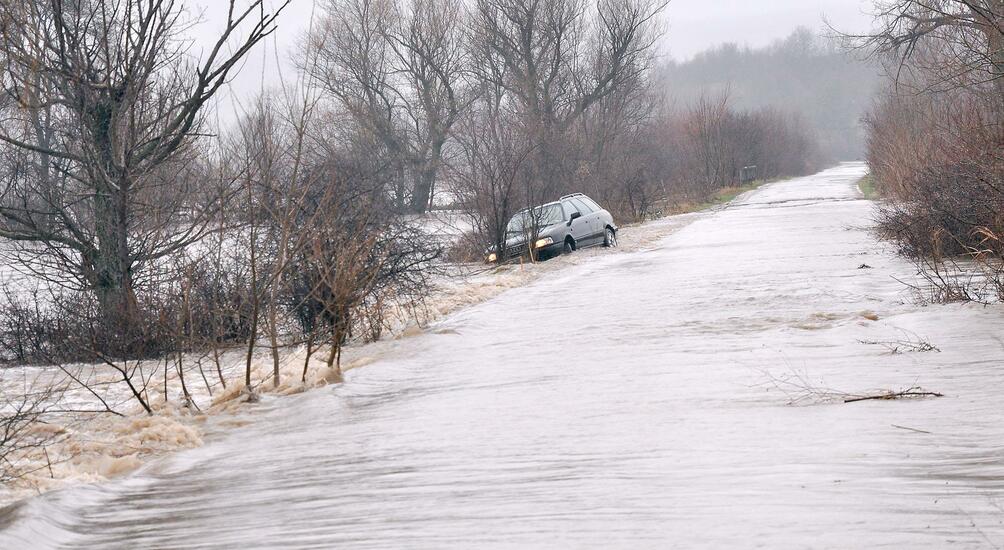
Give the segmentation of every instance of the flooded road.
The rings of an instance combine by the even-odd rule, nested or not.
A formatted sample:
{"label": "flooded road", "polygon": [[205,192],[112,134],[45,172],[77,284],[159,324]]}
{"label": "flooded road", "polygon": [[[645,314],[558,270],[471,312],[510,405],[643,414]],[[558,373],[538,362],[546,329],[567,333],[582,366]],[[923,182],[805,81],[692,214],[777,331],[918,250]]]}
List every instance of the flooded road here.
{"label": "flooded road", "polygon": [[[965,305],[919,307],[900,280],[912,280],[914,270],[867,234],[872,203],[860,200],[854,183],[865,172],[862,165],[845,165],[813,177],[773,184],[676,232],[647,252],[597,253],[595,259],[452,316],[421,336],[403,340],[373,364],[349,373],[346,385],[267,401],[253,424],[210,437],[207,446],[173,455],[117,481],[50,493],[5,511],[1,548],[877,548],[991,548],[1004,546],[1004,351],[1001,344],[1004,310]],[[850,403],[824,399],[830,389],[853,393],[916,386],[946,394],[938,399]],[[891,354],[876,342],[924,338],[941,352]]]}

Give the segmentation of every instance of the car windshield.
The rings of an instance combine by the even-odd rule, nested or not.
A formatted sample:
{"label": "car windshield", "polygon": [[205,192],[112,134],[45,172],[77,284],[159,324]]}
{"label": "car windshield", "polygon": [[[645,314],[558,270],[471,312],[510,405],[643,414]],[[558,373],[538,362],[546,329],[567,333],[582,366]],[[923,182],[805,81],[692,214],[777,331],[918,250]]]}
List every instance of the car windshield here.
{"label": "car windshield", "polygon": [[564,215],[559,204],[551,204],[533,209],[532,214],[530,210],[525,210],[518,213],[511,219],[507,227],[507,233],[512,234],[528,233],[533,227],[534,222],[536,221],[538,229],[559,223],[564,220]]}

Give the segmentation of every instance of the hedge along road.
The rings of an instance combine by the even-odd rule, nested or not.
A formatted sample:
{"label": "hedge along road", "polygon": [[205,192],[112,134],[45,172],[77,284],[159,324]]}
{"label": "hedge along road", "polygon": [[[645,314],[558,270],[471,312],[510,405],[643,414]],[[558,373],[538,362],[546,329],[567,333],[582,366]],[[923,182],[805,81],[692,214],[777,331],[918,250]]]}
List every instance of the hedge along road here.
{"label": "hedge along road", "polygon": [[[114,482],[53,492],[5,510],[0,548],[253,548],[804,547],[976,548],[1004,546],[1003,369],[1003,309],[970,305],[918,306],[901,280],[915,277],[912,266],[872,239],[868,231],[873,203],[861,199],[855,184],[865,167],[847,164],[811,177],[771,184],[669,236],[649,251],[604,255],[454,315],[418,337],[401,340],[391,352],[369,367],[349,372],[347,384],[265,404],[258,421],[214,438],[207,446],[173,455]],[[945,394],[939,398],[844,403],[841,396],[918,387]],[[923,339],[942,351],[890,354],[886,347],[861,343]]]}

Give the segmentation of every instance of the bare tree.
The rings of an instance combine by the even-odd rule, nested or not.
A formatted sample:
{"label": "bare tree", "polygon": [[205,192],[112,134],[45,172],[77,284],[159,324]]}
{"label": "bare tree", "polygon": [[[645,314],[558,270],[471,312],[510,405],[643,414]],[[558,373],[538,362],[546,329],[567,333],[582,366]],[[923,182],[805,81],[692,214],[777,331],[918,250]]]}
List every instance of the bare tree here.
{"label": "bare tree", "polygon": [[621,88],[635,84],[651,67],[654,44],[660,34],[657,19],[669,0],[601,0],[594,5],[580,0],[477,0],[470,34],[477,72],[486,90],[502,90],[519,109],[526,134],[535,144],[534,161],[537,183],[542,195],[552,195],[562,187],[571,171],[565,162],[568,158],[565,131],[596,103]]}
{"label": "bare tree", "polygon": [[529,158],[533,150],[533,145],[523,138],[517,123],[518,118],[501,107],[498,98],[494,101],[486,97],[475,104],[462,121],[458,135],[463,156],[458,165],[454,190],[471,212],[480,243],[489,243],[499,258],[503,258],[507,239],[507,226],[511,216],[525,204],[522,193],[532,180]]}
{"label": "bare tree", "polygon": [[470,81],[470,60],[462,37],[464,13],[458,0],[411,0],[410,5],[397,8],[402,13],[398,27],[389,37],[390,43],[395,52],[416,97],[416,101],[408,101],[407,116],[414,144],[412,158],[414,182],[411,199],[411,209],[418,213],[431,205],[437,179],[441,172],[445,146],[453,127],[475,96]]}
{"label": "bare tree", "polygon": [[[1000,100],[1004,101],[1004,10],[1004,0],[881,0],[876,3],[876,19],[879,24],[878,31],[864,38],[863,45],[879,52],[892,54],[898,58],[896,73],[898,78],[909,62],[918,63],[936,78],[925,84],[929,88],[950,88],[974,82],[993,82]],[[937,52],[933,59],[924,60],[933,52]]]}
{"label": "bare tree", "polygon": [[733,179],[727,129],[728,119],[731,115],[728,90],[712,96],[703,96],[689,108],[685,117],[684,128],[689,155],[696,168],[693,172],[697,174],[699,183],[704,186],[702,191],[707,193],[730,184]]}
{"label": "bare tree", "polygon": [[661,123],[667,115],[660,107],[664,100],[652,91],[648,80],[641,80],[637,83],[623,88],[599,101],[593,109],[585,114],[575,128],[575,137],[584,158],[579,162],[576,175],[584,190],[599,200],[620,219],[639,220],[648,214],[654,201],[665,192],[665,184],[676,158],[676,147],[670,135],[660,134],[672,126]]}
{"label": "bare tree", "polygon": [[430,205],[443,162],[444,150],[452,128],[473,97],[468,80],[469,64],[461,33],[463,12],[458,0],[412,0],[399,4],[389,0],[330,0],[327,5],[327,15],[312,39],[312,45],[318,53],[319,65],[306,67],[349,115],[360,131],[376,140],[393,168],[393,190],[400,208],[423,213]]}
{"label": "bare tree", "polygon": [[203,108],[228,79],[242,58],[258,43],[275,30],[276,17],[288,1],[272,13],[265,13],[263,0],[250,1],[243,8],[231,0],[225,26],[209,52],[196,62],[187,54],[188,43],[178,33],[184,28],[183,9],[175,0],[32,0],[0,3],[0,54],[4,62],[2,111],[5,119],[0,134],[9,163],[0,193],[0,236],[29,244],[46,262],[45,268],[61,267],[82,287],[96,292],[109,332],[125,332],[137,315],[136,276],[144,267],[201,239],[221,198],[199,194],[197,178],[177,178],[179,174],[198,169],[194,146],[204,130]]}
{"label": "bare tree", "polygon": [[613,92],[626,82],[634,80],[650,68],[653,44],[659,35],[655,20],[669,1],[626,1],[604,0],[596,4],[594,13],[582,0],[478,0],[471,32],[478,58],[478,71],[482,79],[510,93],[536,124],[564,129],[595,103]]}

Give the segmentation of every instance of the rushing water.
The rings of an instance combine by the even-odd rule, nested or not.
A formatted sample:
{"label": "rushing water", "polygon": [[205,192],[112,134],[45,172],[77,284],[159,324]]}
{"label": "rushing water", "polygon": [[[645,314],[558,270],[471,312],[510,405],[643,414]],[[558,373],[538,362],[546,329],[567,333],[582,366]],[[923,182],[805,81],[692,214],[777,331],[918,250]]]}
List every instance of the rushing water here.
{"label": "rushing water", "polygon": [[[871,204],[858,199],[854,184],[864,167],[847,164],[817,176],[770,185],[735,205],[698,220],[644,253],[606,254],[454,316],[419,337],[402,340],[376,363],[351,372],[345,385],[265,402],[253,424],[213,435],[206,446],[158,461],[125,479],[50,493],[3,511],[2,548],[444,548],[887,547],[891,548],[992,547],[1004,545],[1004,366],[1000,335],[1004,311],[967,306],[915,306],[900,281],[914,271],[867,235]],[[941,399],[814,403],[823,387],[853,392],[915,385],[946,393]],[[894,354],[860,341],[922,338],[941,348],[940,352]],[[810,392],[771,382],[786,378],[815,389]],[[804,396],[803,407],[787,404]]]}

